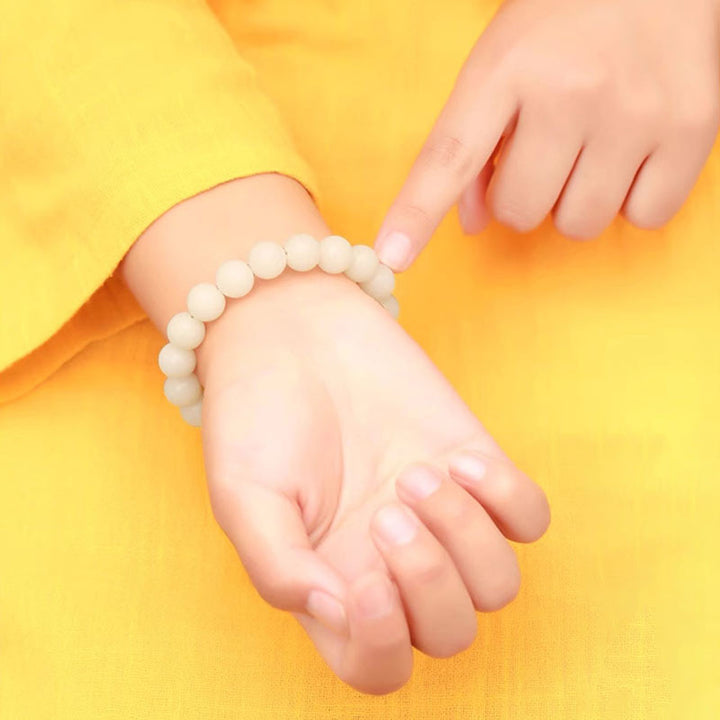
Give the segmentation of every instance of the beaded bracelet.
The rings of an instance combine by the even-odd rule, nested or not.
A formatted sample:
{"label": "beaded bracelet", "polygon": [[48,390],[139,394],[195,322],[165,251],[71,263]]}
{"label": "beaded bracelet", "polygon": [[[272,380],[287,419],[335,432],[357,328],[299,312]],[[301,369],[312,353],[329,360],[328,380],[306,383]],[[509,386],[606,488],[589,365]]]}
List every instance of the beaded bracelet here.
{"label": "beaded bracelet", "polygon": [[399,311],[398,302],[392,294],[396,280],[391,269],[379,261],[374,249],[366,245],[352,245],[343,237],[333,235],[318,241],[307,233],[291,236],[283,245],[267,241],[258,242],[250,250],[247,262],[234,258],[221,264],[216,273],[215,283],[203,282],[192,287],[187,296],[187,312],[180,312],[169,320],[166,331],[168,342],[160,351],[158,361],[161,370],[166,376],[163,392],[169,401],[179,407],[183,419],[191,425],[200,427],[203,390],[195,371],[197,360],[194,350],[202,343],[206,333],[205,323],[217,319],[225,309],[227,298],[240,298],[251,292],[256,277],[267,280],[279,277],[287,267],[302,273],[318,267],[328,274],[344,274],[397,318]]}

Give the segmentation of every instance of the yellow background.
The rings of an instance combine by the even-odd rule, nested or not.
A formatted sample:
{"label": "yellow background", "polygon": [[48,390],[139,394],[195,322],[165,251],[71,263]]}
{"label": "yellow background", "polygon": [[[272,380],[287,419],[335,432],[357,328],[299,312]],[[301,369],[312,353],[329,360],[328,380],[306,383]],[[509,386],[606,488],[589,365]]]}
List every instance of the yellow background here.
{"label": "yellow background", "polygon": [[[493,226],[479,238],[462,237],[455,217],[449,217],[418,264],[398,280],[403,322],[517,463],[546,488],[553,508],[553,527],[540,543],[520,549],[524,585],[518,600],[500,613],[481,616],[479,637],[471,649],[447,661],[417,657],[413,680],[397,694],[378,698],[357,694],[331,675],[294,618],[270,608],[256,595],[230,545],[211,517],[204,484],[200,438],[165,400],[155,356],[164,341],[112,277],[56,336],[0,375],[0,718],[4,720],[107,718],[253,718],[582,719],[720,718],[720,614],[718,610],[720,530],[720,152],[717,148],[682,213],[661,232],[640,232],[619,220],[597,242],[576,244],[560,237],[548,225],[525,237]],[[154,178],[141,205],[96,221],[101,234],[89,260],[77,246],[90,286],[60,289],[65,307],[53,316],[32,288],[2,312],[3,326],[19,313],[28,330],[24,347],[4,333],[3,357],[15,360],[55,331],[105,278],[144,224],[185,195],[247,171],[278,168],[317,186],[320,204],[332,227],[356,241],[370,241],[472,43],[492,14],[491,2],[236,2],[213,7],[262,88],[277,106],[299,155],[284,146],[283,129],[260,137],[270,151],[239,149],[235,155],[188,145],[173,167],[161,119],[150,119],[146,143],[157,150],[136,174]],[[46,207],[63,180],[39,185],[28,243],[44,231],[64,247]],[[221,83],[205,92],[190,118],[206,130],[224,110]],[[169,11],[187,31],[214,21],[200,3],[186,2]],[[92,95],[99,70],[79,72],[72,87],[50,78],[71,100],[79,89]],[[140,17],[118,11],[112,38],[138,38]],[[177,34],[147,22],[161,53],[171,59]],[[128,124],[145,97],[141,89],[124,97]],[[93,35],[91,3],[71,2],[88,24],[79,34]],[[59,225],[72,230],[80,213],[98,213],[82,203]],[[32,268],[6,262],[3,281]],[[202,71],[178,58],[184,79]],[[260,129],[273,110],[262,108],[255,123]],[[134,67],[125,58],[127,76],[154,70]],[[174,179],[179,166],[190,168],[184,181]],[[47,278],[61,269],[48,260]],[[106,152],[123,155],[122,143]]]}

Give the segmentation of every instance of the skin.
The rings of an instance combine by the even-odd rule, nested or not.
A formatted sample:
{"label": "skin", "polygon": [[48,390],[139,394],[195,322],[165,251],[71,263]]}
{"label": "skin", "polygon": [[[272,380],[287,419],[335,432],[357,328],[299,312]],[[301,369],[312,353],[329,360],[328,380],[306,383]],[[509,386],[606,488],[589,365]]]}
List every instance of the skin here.
{"label": "skin", "polygon": [[[500,609],[516,595],[520,580],[516,557],[507,539],[528,543],[540,537],[549,525],[549,508],[543,491],[509,460],[427,356],[382,307],[343,276],[329,276],[317,270],[302,274],[289,271],[273,281],[259,282],[248,297],[229,303],[223,315],[211,324],[198,351],[198,374],[204,389],[202,438],[210,497],[216,518],[231,540],[259,594],[274,607],[292,612],[333,671],[345,682],[361,692],[380,694],[399,689],[412,675],[412,646],[431,656],[448,657],[468,648],[476,636],[476,612]],[[305,190],[293,180],[270,173],[225,184],[173,207],[144,232],[121,263],[122,278],[162,332],[170,316],[184,308],[185,294],[194,283],[214,278],[215,268],[228,257],[246,257],[248,247],[261,238],[280,242],[298,231],[322,237],[331,234]],[[409,523],[400,543],[387,539],[380,530],[388,508],[404,515]],[[413,480],[437,486],[425,497],[412,493]],[[310,593],[325,592],[323,603],[308,608]],[[482,477],[467,471],[480,464]]]}
{"label": "skin", "polygon": [[718,0],[593,0],[569,3],[565,0],[507,0],[473,47],[450,95],[380,229],[376,248],[382,260],[398,272],[411,265],[449,209],[456,203],[462,227],[468,235],[480,232],[492,217],[518,232],[532,231],[551,213],[559,233],[577,240],[597,237],[620,213],[638,228],[660,228],[675,215],[692,189],[716,138],[720,113],[720,44],[718,39],[720,7]]}

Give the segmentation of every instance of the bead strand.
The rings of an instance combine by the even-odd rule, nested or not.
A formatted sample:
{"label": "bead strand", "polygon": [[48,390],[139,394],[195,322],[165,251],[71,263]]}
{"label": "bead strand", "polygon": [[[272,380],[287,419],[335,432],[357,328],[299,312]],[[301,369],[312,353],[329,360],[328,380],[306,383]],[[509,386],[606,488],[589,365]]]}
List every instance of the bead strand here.
{"label": "bead strand", "polygon": [[250,250],[247,261],[232,259],[221,264],[216,273],[215,283],[201,282],[190,289],[187,296],[187,311],[176,314],[169,320],[166,331],[168,342],[159,352],[158,364],[165,377],[164,394],[171,403],[179,407],[183,420],[198,428],[201,424],[203,390],[195,371],[197,363],[195,350],[204,340],[206,331],[205,324],[218,318],[225,310],[227,299],[242,298],[253,289],[256,277],[267,281],[278,277],[288,268],[297,272],[305,272],[318,268],[329,274],[344,274],[397,319],[400,305],[392,294],[395,286],[395,278],[391,269],[380,262],[373,248],[366,245],[351,245],[343,236],[330,235],[319,242],[307,233],[291,236],[283,245],[267,241],[258,242]]}

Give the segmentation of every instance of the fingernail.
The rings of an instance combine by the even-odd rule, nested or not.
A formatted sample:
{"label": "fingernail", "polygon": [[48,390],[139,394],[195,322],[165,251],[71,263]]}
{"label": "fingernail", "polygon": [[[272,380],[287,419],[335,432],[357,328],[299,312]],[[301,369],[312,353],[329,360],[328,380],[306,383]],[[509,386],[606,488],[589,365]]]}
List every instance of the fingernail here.
{"label": "fingernail", "polygon": [[346,633],[347,629],[347,619],[345,610],[342,603],[336,598],[321,590],[313,590],[309,593],[306,608],[307,612],[327,627],[335,632],[342,634]]}
{"label": "fingernail", "polygon": [[423,467],[415,467],[405,471],[398,479],[398,483],[406,493],[416,500],[420,500],[429,496],[439,489],[442,483],[441,479],[436,472],[429,468]]}
{"label": "fingernail", "polygon": [[417,523],[409,514],[405,509],[398,505],[388,505],[379,510],[375,518],[375,527],[383,539],[392,544],[404,544],[409,542],[413,539],[417,532]]}
{"label": "fingernail", "polygon": [[410,238],[404,233],[394,231],[379,238],[375,245],[375,249],[380,261],[387,265],[395,271],[403,271],[409,266],[411,258],[411,245]]}
{"label": "fingernail", "polygon": [[393,595],[391,583],[388,578],[377,573],[372,576],[373,579],[366,583],[356,596],[357,605],[358,609],[362,616],[368,619],[373,619],[388,615],[391,613],[393,605]]}
{"label": "fingernail", "polygon": [[477,454],[466,452],[454,456],[449,462],[449,470],[451,474],[471,482],[479,482],[484,478],[487,473],[487,467],[485,463]]}

